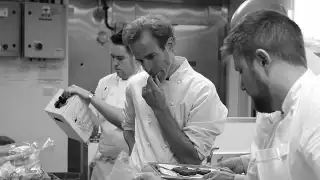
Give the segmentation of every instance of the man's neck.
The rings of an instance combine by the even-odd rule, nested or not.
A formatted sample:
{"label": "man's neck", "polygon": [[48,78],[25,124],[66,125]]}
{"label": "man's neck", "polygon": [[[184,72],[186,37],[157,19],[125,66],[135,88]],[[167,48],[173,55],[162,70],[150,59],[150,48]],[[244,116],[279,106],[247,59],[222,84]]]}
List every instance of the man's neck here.
{"label": "man's neck", "polygon": [[299,66],[286,65],[285,67],[279,67],[279,71],[278,69],[279,74],[275,74],[274,77],[272,85],[272,100],[274,109],[277,110],[281,111],[282,109],[282,105],[289,92],[294,85],[297,81],[307,70],[307,68]]}
{"label": "man's neck", "polygon": [[131,73],[128,75],[124,77],[119,77],[123,80],[127,80],[132,76],[140,72],[141,70],[141,68],[137,68],[139,67],[135,68],[135,70]]}
{"label": "man's neck", "polygon": [[182,63],[183,65],[184,59],[182,58],[177,58],[173,55],[172,59],[173,57],[172,63],[169,70],[167,77],[168,78],[170,78],[173,73],[177,71],[177,70],[181,65]]}

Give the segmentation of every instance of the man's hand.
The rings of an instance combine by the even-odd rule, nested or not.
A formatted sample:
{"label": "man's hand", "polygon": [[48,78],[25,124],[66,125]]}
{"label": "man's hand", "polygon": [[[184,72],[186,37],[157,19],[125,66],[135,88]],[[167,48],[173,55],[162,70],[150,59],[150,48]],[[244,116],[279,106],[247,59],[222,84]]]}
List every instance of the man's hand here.
{"label": "man's hand", "polygon": [[227,170],[220,169],[219,171],[214,171],[210,173],[203,176],[203,179],[208,180],[234,180],[235,176],[235,174]]}
{"label": "man's hand", "polygon": [[233,158],[229,158],[225,160],[223,160],[220,162],[219,162],[217,166],[220,167],[226,167],[233,171],[234,173],[239,174],[245,173],[245,169],[242,162],[240,157],[231,157]]}
{"label": "man's hand", "polygon": [[166,102],[165,98],[164,93],[158,86],[160,83],[156,76],[154,81],[150,75],[149,77],[146,85],[142,90],[142,96],[145,100],[148,105],[155,111],[156,110],[163,110],[166,106]]}
{"label": "man's hand", "polygon": [[160,89],[158,85],[161,84],[157,78],[153,79],[150,75],[147,81],[147,85],[142,89],[142,95],[146,102],[152,109],[160,125],[160,127],[163,133],[164,138],[168,143],[170,149],[175,156],[179,163],[184,164],[199,164],[201,163],[198,152],[195,148],[193,143],[185,133],[181,129],[177,123],[176,119],[173,116],[168,106],[167,105],[164,92]]}
{"label": "man's hand", "polygon": [[89,96],[90,92],[80,87],[73,85],[71,86],[69,86],[64,92],[65,97],[69,98],[70,97],[74,95],[77,95],[84,100],[88,101],[89,100]]}

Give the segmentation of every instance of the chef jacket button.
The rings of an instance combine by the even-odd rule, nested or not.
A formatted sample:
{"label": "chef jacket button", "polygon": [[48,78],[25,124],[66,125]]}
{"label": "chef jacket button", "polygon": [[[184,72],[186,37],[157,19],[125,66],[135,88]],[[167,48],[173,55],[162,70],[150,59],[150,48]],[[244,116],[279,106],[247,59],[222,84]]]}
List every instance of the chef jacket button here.
{"label": "chef jacket button", "polygon": [[173,106],[174,105],[173,101],[170,101],[170,106]]}
{"label": "chef jacket button", "polygon": [[148,142],[147,145],[150,146],[152,145]]}
{"label": "chef jacket button", "polygon": [[167,148],[169,148],[168,142],[166,140],[164,143],[164,147]]}
{"label": "chef jacket button", "polygon": [[179,80],[178,79],[177,84],[180,84],[182,82]]}

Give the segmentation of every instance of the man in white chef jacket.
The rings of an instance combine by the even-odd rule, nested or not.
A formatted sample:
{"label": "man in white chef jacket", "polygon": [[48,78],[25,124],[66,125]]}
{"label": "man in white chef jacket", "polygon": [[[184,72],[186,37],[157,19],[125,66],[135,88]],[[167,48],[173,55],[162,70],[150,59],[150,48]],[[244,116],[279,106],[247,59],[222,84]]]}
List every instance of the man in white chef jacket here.
{"label": "man in white chef jacket", "polygon": [[95,92],[91,94],[90,92],[79,87],[71,86],[64,92],[70,95],[77,94],[82,98],[91,102],[91,108],[98,118],[98,122],[94,122],[95,124],[100,126],[102,131],[97,154],[97,161],[92,174],[92,180],[105,180],[108,175],[111,171],[117,157],[122,150],[128,152],[128,147],[123,137],[123,131],[121,126],[123,119],[121,114],[125,101],[125,90],[130,79],[135,75],[142,71],[141,65],[136,61],[126,46],[122,42],[122,31],[119,32],[111,36],[111,52],[110,54],[114,68],[116,72],[105,77],[99,80],[99,82]]}
{"label": "man in white chef jacket", "polygon": [[[225,40],[223,51],[227,54],[232,55],[234,60],[236,70],[240,73],[242,81],[242,88],[252,97],[256,110],[263,113],[269,113],[279,111],[270,115],[268,121],[265,114],[260,114],[265,122],[257,125],[259,135],[256,138],[254,143],[256,151],[251,158],[251,163],[256,165],[249,167],[247,176],[240,178],[233,174],[226,172],[211,173],[204,178],[207,179],[312,179],[320,179],[320,168],[319,164],[320,144],[318,140],[320,135],[320,124],[319,120],[320,116],[320,78],[315,75],[311,70],[307,68],[307,63],[302,34],[300,28],[296,24],[283,14],[273,11],[264,10],[249,14],[233,29]],[[239,171],[235,167],[234,171]]]}
{"label": "man in white chef jacket", "polygon": [[[223,167],[228,167],[236,173],[238,174],[236,179],[242,179],[246,178],[246,175],[238,175],[244,173],[252,177],[249,179],[256,179],[257,175],[257,171],[255,163],[255,152],[259,149],[263,148],[262,144],[268,136],[268,132],[270,128],[272,128],[273,124],[281,119],[281,113],[279,111],[271,113],[257,113],[256,126],[256,130],[254,140],[251,146],[251,154],[233,158],[225,159],[218,164]],[[276,11],[281,13],[286,14],[286,9],[280,4],[278,0],[271,0],[267,1],[261,0],[247,0],[239,6],[233,15],[231,19],[230,26],[231,29],[235,27],[239,23],[243,17],[249,13],[260,10],[264,9],[268,9]],[[306,53],[307,63],[308,67],[318,76],[320,73],[320,58],[316,55],[311,50],[306,47],[305,49]]]}
{"label": "man in white chef jacket", "polygon": [[124,43],[128,46],[135,57],[142,65],[145,71],[132,78],[126,92],[127,96],[124,112],[126,119],[123,123],[124,136],[129,146],[131,154],[131,161],[142,170],[148,162],[154,162],[192,164],[199,164],[208,156],[217,136],[222,133],[227,115],[227,109],[220,99],[212,82],[192,69],[185,57],[175,56],[174,51],[175,41],[174,30],[169,20],[160,15],[147,15],[137,19],[130,23],[124,28],[123,37]]}

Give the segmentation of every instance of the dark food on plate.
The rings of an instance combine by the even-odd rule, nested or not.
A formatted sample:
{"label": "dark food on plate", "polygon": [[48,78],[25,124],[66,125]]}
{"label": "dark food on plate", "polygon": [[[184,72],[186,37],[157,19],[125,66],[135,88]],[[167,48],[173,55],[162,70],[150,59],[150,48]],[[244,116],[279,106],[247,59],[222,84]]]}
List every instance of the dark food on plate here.
{"label": "dark food on plate", "polygon": [[196,168],[197,174],[203,175],[207,174],[211,172],[210,170],[197,168],[197,170]]}
{"label": "dark food on plate", "polygon": [[161,170],[162,168],[175,173],[181,176],[189,176],[202,175],[202,176],[207,174],[211,172],[211,170],[209,169],[198,167],[199,168],[194,167],[182,166],[177,166],[173,168],[172,167],[164,167],[160,165],[156,165],[155,167],[158,171],[162,172]]}
{"label": "dark food on plate", "polygon": [[187,167],[184,166],[180,167],[176,167],[171,170],[181,175],[186,176],[190,176],[198,174],[196,173],[198,172],[194,169],[190,169]]}
{"label": "dark food on plate", "polygon": [[181,166],[183,167],[176,167],[171,170],[181,175],[186,176],[190,176],[198,174],[203,175],[207,174],[211,172],[210,170],[198,168],[194,169],[189,168],[185,166]]}

